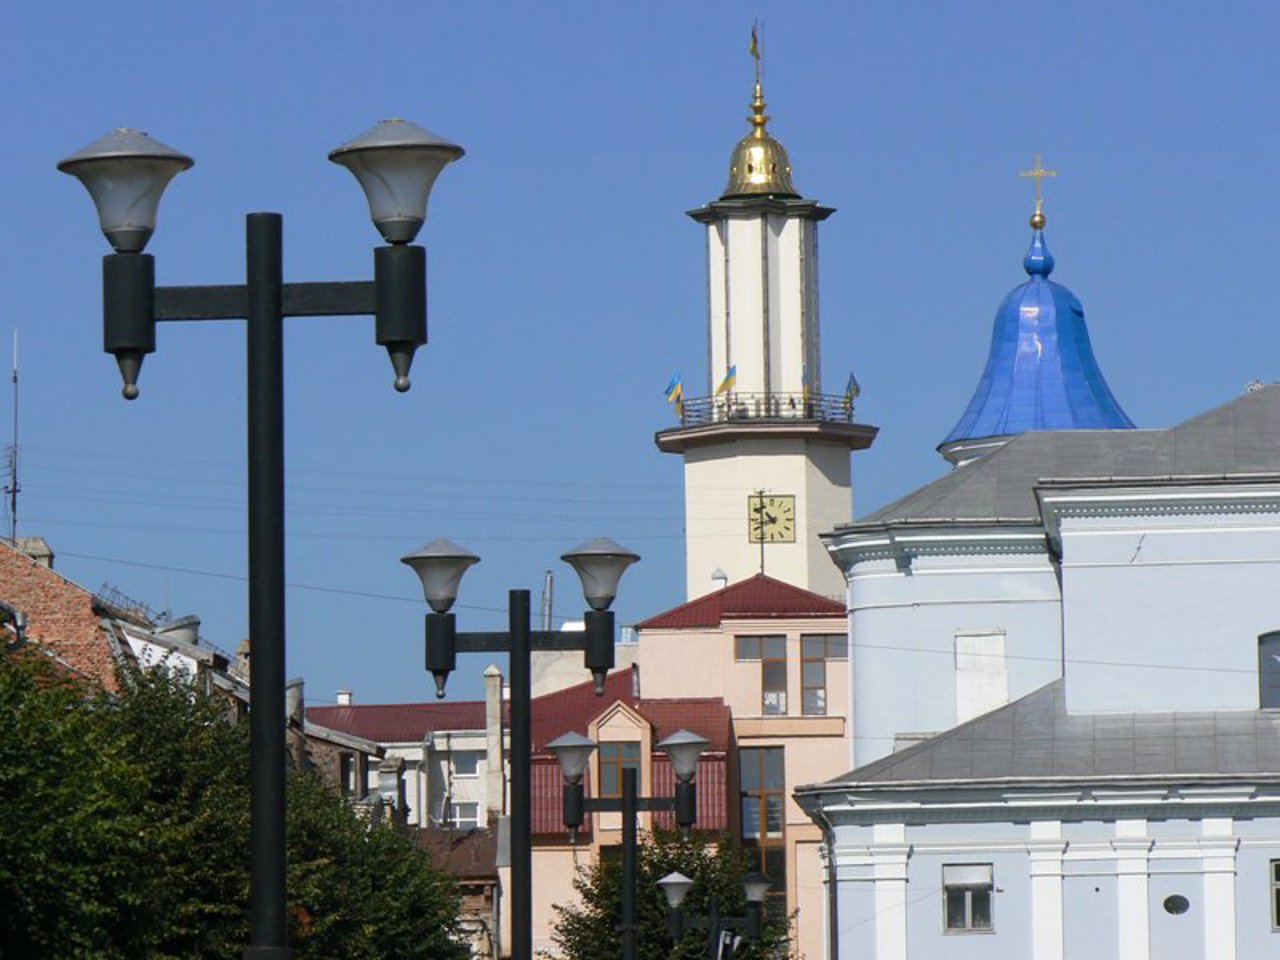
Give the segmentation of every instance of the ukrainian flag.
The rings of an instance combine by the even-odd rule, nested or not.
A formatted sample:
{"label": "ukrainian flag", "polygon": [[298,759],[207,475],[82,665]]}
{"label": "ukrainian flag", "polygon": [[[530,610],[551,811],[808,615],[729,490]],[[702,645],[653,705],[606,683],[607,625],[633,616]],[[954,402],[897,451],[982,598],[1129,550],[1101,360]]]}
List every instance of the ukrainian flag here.
{"label": "ukrainian flag", "polygon": [[851,372],[848,379],[844,396],[844,405],[846,414],[851,412],[854,400],[860,395],[860,386],[853,373]]}
{"label": "ukrainian flag", "polygon": [[724,378],[716,389],[715,396],[718,396],[733,389],[736,385],[736,365],[730,365]]}
{"label": "ukrainian flag", "polygon": [[673,405],[678,416],[683,416],[683,387],[678,373],[672,377],[665,391],[666,400]]}

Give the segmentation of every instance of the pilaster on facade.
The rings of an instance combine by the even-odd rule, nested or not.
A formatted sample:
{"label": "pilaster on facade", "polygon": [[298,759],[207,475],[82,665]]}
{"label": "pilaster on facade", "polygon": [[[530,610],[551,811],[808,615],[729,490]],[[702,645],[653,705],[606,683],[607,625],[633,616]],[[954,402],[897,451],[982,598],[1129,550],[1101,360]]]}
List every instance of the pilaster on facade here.
{"label": "pilaster on facade", "polygon": [[1063,863],[1068,844],[1062,837],[1062,821],[1033,821],[1030,825],[1030,839],[1025,843],[1028,856],[1031,890],[1032,943],[1031,960],[1064,960]]}

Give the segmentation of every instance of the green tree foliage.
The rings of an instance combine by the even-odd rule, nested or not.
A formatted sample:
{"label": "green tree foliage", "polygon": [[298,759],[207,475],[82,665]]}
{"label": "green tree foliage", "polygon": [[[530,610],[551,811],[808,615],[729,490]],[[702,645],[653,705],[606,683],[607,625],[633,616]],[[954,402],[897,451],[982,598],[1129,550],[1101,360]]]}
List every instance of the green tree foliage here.
{"label": "green tree foliage", "polygon": [[[36,657],[0,657],[0,904],[0,958],[52,957],[85,960],[238,960],[247,942],[249,786],[248,729],[228,722],[225,704],[162,670],[127,673],[116,696],[70,681]],[[408,832],[389,826],[371,826],[310,774],[294,773],[289,784],[289,882],[297,960],[424,958],[462,960],[468,952],[455,939],[458,899],[451,882],[434,868]]]}
{"label": "green tree foliage", "polygon": [[[656,881],[676,870],[694,881],[681,909],[689,920],[706,917],[711,897],[717,898],[722,916],[746,917],[749,907],[743,892],[742,879],[750,870],[742,851],[723,837],[716,841],[696,834],[686,839],[675,832],[659,831],[653,834],[641,834],[637,858],[636,904],[639,960],[704,960],[708,955],[709,931],[688,924],[677,944],[669,931],[667,901]],[[556,907],[555,940],[571,960],[616,960],[618,953],[622,879],[621,858],[603,857],[580,869],[574,883],[580,904]],[[766,921],[759,941],[741,943],[733,960],[775,960],[789,953],[788,925],[782,921]]]}

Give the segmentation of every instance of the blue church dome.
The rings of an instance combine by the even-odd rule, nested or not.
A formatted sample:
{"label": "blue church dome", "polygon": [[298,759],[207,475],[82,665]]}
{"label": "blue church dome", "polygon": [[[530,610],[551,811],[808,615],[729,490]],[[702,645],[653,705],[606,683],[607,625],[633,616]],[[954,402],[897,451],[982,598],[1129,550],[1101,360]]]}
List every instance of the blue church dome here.
{"label": "blue church dome", "polygon": [[1080,301],[1069,289],[1048,279],[1055,265],[1043,236],[1043,215],[1033,217],[1034,235],[1023,265],[1030,278],[1007,295],[997,311],[989,354],[983,374],[963,416],[938,448],[953,463],[968,461],[1000,445],[1012,435],[1035,430],[1092,429],[1123,429],[1135,427],[1114,398],[1095,359]]}

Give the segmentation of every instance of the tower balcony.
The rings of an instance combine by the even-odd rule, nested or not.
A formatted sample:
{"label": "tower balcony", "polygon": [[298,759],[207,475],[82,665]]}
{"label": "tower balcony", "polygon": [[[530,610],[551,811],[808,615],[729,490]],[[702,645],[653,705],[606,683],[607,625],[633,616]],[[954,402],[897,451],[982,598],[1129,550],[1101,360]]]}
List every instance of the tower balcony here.
{"label": "tower balcony", "polygon": [[659,431],[654,439],[663,452],[680,452],[690,447],[740,439],[769,437],[810,439],[860,449],[869,447],[878,431],[876,427],[856,422],[853,402],[844,395],[789,393],[752,393],[733,391],[722,395],[685,399],[679,426]]}

